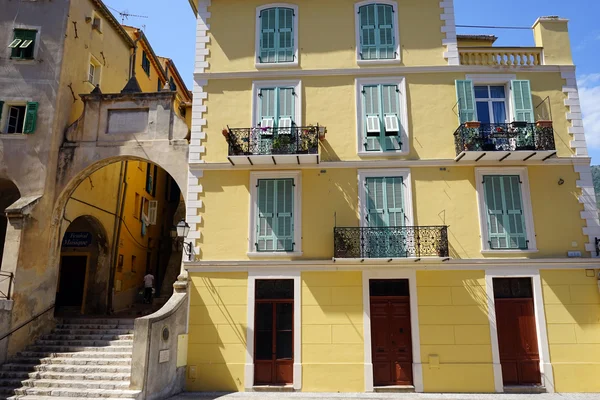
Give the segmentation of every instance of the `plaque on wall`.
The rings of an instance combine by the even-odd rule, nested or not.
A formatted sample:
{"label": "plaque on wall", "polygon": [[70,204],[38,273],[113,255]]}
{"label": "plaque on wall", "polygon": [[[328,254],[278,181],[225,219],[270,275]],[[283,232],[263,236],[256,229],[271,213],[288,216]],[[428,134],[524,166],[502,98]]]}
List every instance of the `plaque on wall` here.
{"label": "plaque on wall", "polygon": [[143,133],[147,131],[149,116],[149,109],[126,109],[122,110],[108,110],[108,117],[107,134],[122,134]]}

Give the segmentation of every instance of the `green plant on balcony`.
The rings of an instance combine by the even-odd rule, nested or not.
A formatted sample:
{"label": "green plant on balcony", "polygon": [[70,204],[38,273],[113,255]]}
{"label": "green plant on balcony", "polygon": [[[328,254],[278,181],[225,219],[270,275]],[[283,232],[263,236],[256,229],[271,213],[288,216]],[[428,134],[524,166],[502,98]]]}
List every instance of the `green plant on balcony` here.
{"label": "green plant on balcony", "polygon": [[317,132],[317,128],[313,126],[307,126],[301,130],[300,134],[299,143],[300,143],[299,150],[300,152],[307,153],[312,149],[313,149],[317,146],[318,138]]}
{"label": "green plant on balcony", "polygon": [[292,141],[290,136],[288,135],[280,135],[273,139],[272,148],[273,153],[279,153],[286,152],[289,148]]}

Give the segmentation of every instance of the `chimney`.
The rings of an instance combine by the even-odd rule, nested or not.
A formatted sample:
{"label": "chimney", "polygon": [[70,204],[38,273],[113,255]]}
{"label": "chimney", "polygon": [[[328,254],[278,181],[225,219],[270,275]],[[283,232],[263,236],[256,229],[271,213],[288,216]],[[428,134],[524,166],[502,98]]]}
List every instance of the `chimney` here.
{"label": "chimney", "polygon": [[573,65],[569,34],[568,31],[568,19],[559,18],[558,16],[547,16],[545,17],[540,17],[534,24],[532,28],[534,32],[535,47],[543,47],[544,65]]}

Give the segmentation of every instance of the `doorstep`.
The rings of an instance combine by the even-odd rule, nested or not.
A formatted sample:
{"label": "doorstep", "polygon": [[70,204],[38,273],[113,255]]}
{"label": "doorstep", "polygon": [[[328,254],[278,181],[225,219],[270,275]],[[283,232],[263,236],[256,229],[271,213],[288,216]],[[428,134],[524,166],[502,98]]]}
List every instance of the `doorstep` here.
{"label": "doorstep", "polygon": [[261,385],[259,386],[253,386],[252,389],[253,392],[293,392],[295,391],[293,385]]}
{"label": "doorstep", "polygon": [[390,386],[384,386],[374,387],[374,392],[379,393],[414,393],[416,388],[412,385],[392,385]]}
{"label": "doorstep", "polygon": [[513,386],[504,386],[504,393],[515,394],[534,394],[547,393],[547,389],[543,386],[537,385],[515,385]]}

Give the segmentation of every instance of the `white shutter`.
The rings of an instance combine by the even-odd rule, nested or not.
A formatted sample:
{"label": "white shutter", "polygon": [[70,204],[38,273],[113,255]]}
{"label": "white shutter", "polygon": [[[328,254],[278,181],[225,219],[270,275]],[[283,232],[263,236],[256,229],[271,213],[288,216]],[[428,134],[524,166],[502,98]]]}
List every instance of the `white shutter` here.
{"label": "white shutter", "polygon": [[150,201],[149,202],[148,213],[148,217],[147,217],[149,225],[156,225],[157,221],[158,203],[158,201],[154,200]]}
{"label": "white shutter", "polygon": [[386,115],[385,118],[385,128],[386,132],[399,132],[399,124],[398,117],[395,115]]}
{"label": "white shutter", "polygon": [[287,117],[283,118],[279,118],[278,128],[278,133],[287,135],[291,134],[292,123],[292,119]]}
{"label": "white shutter", "polygon": [[261,127],[263,130],[261,133],[264,135],[270,135],[274,134],[272,129],[274,125],[274,119],[272,118],[263,118],[261,121]]}
{"label": "white shutter", "polygon": [[22,41],[21,39],[15,39],[9,44],[9,48],[17,48]]}
{"label": "white shutter", "polygon": [[380,124],[379,117],[377,116],[368,116],[366,117],[367,121],[367,132],[370,133],[380,133]]}

